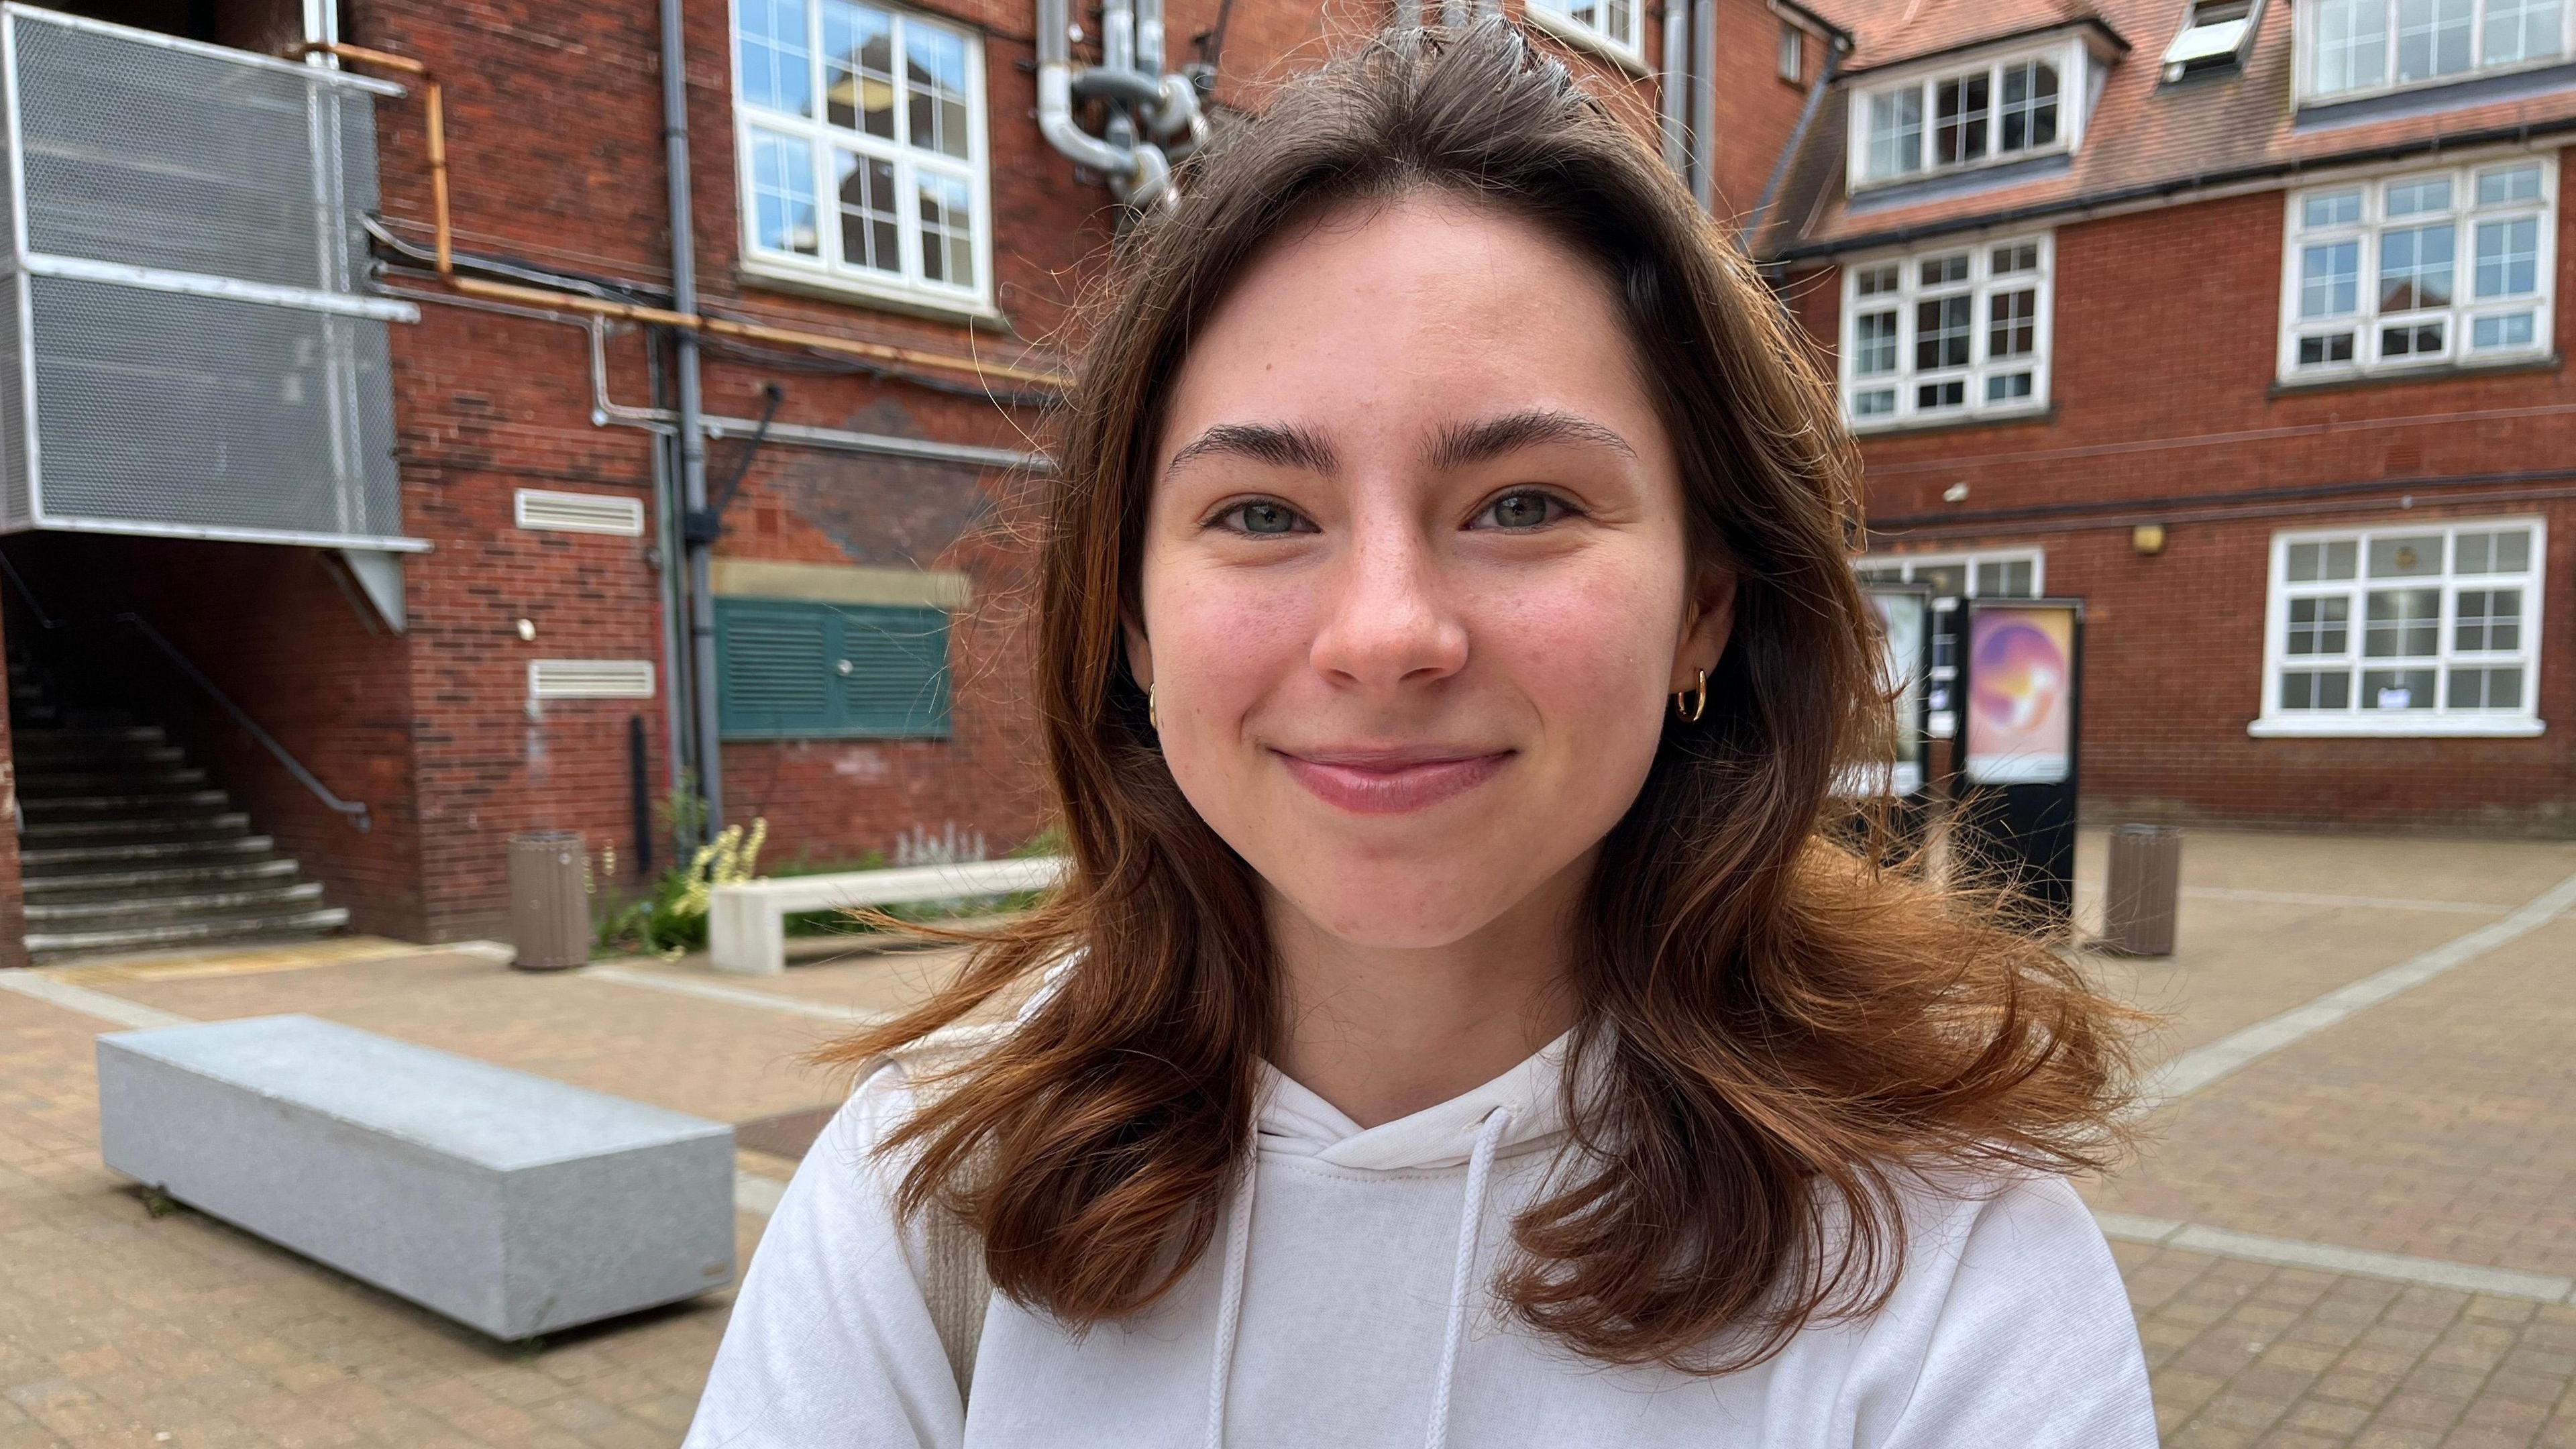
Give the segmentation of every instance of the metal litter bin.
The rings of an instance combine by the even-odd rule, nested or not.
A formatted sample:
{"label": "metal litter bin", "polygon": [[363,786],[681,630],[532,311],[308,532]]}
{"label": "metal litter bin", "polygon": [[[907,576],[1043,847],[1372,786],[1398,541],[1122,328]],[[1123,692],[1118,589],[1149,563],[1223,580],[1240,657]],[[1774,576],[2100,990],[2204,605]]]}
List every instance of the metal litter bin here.
{"label": "metal litter bin", "polygon": [[531,970],[556,970],[582,966],[588,959],[591,931],[586,875],[586,848],[581,834],[565,831],[537,831],[514,836],[510,842],[508,870],[514,967]]}
{"label": "metal litter bin", "polygon": [[2168,826],[2125,824],[2111,830],[2103,930],[2099,945],[2104,950],[2123,955],[2160,957],[2172,954],[2176,939],[2182,830]]}

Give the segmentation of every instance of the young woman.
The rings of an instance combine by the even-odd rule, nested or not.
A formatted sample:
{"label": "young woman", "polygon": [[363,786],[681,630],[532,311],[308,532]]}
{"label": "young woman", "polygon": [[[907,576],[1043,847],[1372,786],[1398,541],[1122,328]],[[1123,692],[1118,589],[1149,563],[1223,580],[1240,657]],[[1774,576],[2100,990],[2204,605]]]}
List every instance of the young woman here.
{"label": "young woman", "polygon": [[[2156,1439],[2140,1346],[2112,1257],[2064,1175],[2104,1160],[2125,1063],[2124,1016],[2047,951],[1827,842],[1829,782],[1883,742],[1867,604],[1848,565],[1856,468],[1827,391],[1762,288],[1651,154],[1498,19],[1456,37],[1398,33],[1288,89],[1129,243],[1085,357],[1046,498],[1034,668],[1071,873],[1051,901],[990,939],[927,1005],[834,1050],[865,1075],[790,1185],[749,1271],[689,1442],[696,1445],[2142,1447]],[[941,1060],[916,1049],[932,1031],[1014,1009],[1015,1024]]]}

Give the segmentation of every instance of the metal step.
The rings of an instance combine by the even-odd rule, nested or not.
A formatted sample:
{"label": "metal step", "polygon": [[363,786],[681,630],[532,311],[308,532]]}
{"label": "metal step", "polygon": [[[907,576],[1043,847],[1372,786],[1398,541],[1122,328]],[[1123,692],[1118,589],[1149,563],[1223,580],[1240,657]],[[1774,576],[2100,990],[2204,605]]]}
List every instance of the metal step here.
{"label": "metal step", "polygon": [[316,934],[344,927],[349,915],[345,908],[325,907],[305,911],[267,915],[225,916],[147,926],[28,933],[25,943],[30,955],[43,956],[71,953],[181,945],[232,939]]}
{"label": "metal step", "polygon": [[291,906],[320,899],[323,889],[319,882],[299,881],[239,891],[161,895],[133,895],[91,900],[30,902],[23,907],[28,924],[107,922],[119,925],[136,924],[186,915],[239,911],[245,908]]}
{"label": "metal step", "polygon": [[119,861],[173,861],[219,858],[228,855],[257,855],[274,849],[273,838],[259,835],[247,835],[219,840],[151,842],[29,849],[21,852],[21,864],[29,867]]}
{"label": "metal step", "polygon": [[[109,773],[89,772],[56,774],[44,773],[28,774],[22,762],[22,799],[31,801],[158,787],[204,786],[207,777],[204,768],[157,765],[144,769]],[[32,794],[23,788],[27,785],[42,787]]]}
{"label": "metal step", "polygon": [[294,877],[298,862],[286,856],[259,860],[222,860],[208,863],[26,875],[21,885],[30,898],[42,897],[48,899],[77,898],[85,894],[168,887],[178,889]]}
{"label": "metal step", "polygon": [[75,815],[105,815],[116,812],[134,811],[150,813],[218,809],[230,803],[228,793],[218,788],[142,794],[106,794],[83,796],[42,796],[26,803],[31,813]]}
{"label": "metal step", "polygon": [[29,821],[21,830],[22,841],[133,841],[138,842],[174,838],[216,838],[248,832],[249,820],[245,812],[231,811],[208,815],[188,816]]}

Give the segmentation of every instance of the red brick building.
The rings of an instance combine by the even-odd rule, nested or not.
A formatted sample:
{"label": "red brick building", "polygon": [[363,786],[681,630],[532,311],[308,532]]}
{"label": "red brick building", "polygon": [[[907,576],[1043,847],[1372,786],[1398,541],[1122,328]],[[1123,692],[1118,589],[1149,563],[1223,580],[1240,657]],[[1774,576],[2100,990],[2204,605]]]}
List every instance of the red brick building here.
{"label": "red brick building", "polygon": [[2563,831],[2576,825],[2576,657],[2576,394],[2564,369],[2572,322],[2553,302],[2576,281],[2563,149],[2576,135],[2576,17],[2562,0],[2024,0],[2020,3],[1841,0],[1818,7],[1835,27],[1838,58],[1752,245],[1834,364],[1870,469],[1870,575],[1933,581],[1945,595],[2030,592],[2082,597],[2089,608],[2084,790],[2088,810],[2187,817]]}
{"label": "red brick building", "polygon": [[[771,864],[1007,852],[1040,829],[1007,523],[1063,365],[1070,310],[1113,239],[1124,200],[1144,204],[1207,126],[1259,105],[1266,83],[1387,18],[1265,0],[1050,9],[1034,0],[641,0],[573,5],[335,0],[72,0],[71,13],[13,10],[7,20],[9,274],[0,385],[0,520],[15,748],[0,744],[14,832],[0,832],[0,952],[51,954],[336,926],[424,940],[499,931],[508,838],[533,827],[578,830],[617,888],[674,858],[657,803],[702,786],[727,822],[769,821]],[[1541,21],[1601,91],[1652,130],[1663,33],[1632,5],[1567,0]],[[452,267],[442,275],[428,110],[440,100]]]}
{"label": "red brick building", "polygon": [[[726,821],[769,820],[772,862],[1010,850],[1039,829],[1008,523],[1087,283],[1130,201],[1147,204],[1205,127],[1258,107],[1269,83],[1382,23],[1463,18],[1472,6],[1201,0],[1063,8],[1045,0],[626,0],[566,5],[348,0],[84,0],[7,17],[9,275],[0,285],[0,519],[14,740],[0,746],[17,832],[0,832],[0,944],[69,951],[331,924],[425,940],[497,931],[512,833],[576,829],[618,882],[672,859],[654,802],[705,785]],[[1872,569],[1967,593],[2080,594],[2091,607],[2086,791],[2096,805],[2209,816],[2563,828],[2576,767],[2546,721],[2576,705],[2570,393],[2559,145],[2576,132],[2571,0],[1670,0],[1515,0],[1511,6],[1678,167],[1832,356],[1872,471]],[[441,99],[452,261],[442,273],[427,101]]]}

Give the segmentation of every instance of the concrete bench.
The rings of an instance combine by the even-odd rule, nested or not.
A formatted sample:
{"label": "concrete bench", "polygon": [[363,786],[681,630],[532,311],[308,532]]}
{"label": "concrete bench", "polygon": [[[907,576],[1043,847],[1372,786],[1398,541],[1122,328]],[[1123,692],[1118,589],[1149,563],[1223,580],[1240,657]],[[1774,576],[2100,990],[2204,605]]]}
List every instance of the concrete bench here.
{"label": "concrete bench", "polygon": [[681,1300],[734,1280],[734,1138],[730,1127],[299,1014],[114,1033],[97,1038],[101,1156],[108,1166],[192,1207],[505,1341]]}
{"label": "concrete bench", "polygon": [[912,903],[1040,889],[1053,885],[1063,867],[1059,858],[1041,857],[765,879],[713,888],[710,898],[711,963],[716,971],[741,975],[771,975],[784,971],[785,948],[784,919],[790,913]]}

